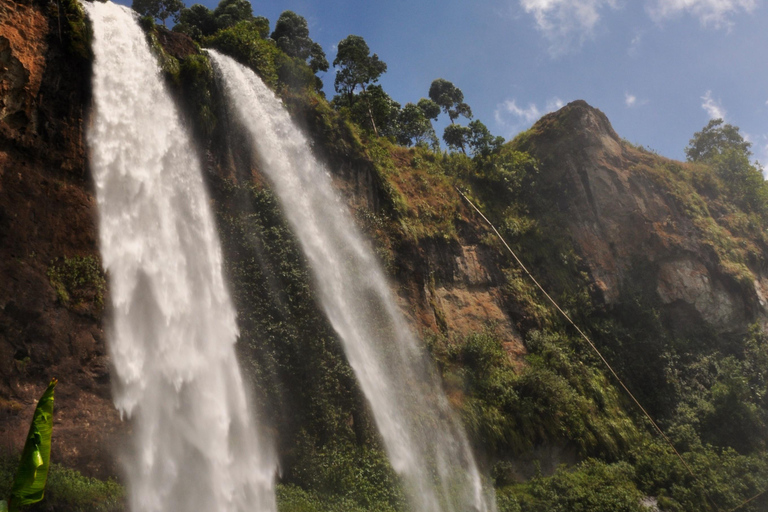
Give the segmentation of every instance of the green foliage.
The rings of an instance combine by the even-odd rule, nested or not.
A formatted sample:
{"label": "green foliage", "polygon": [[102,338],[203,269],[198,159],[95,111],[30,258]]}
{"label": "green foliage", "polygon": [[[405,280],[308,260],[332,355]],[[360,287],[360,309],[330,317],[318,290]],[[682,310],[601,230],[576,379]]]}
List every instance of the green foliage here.
{"label": "green foliage", "polygon": [[[216,25],[219,29],[223,29],[233,27],[243,22],[253,21],[252,4],[247,0],[221,0],[213,12]],[[261,24],[256,24],[257,30],[261,39],[266,37],[263,31]]]}
{"label": "green foliage", "polygon": [[45,502],[52,504],[55,508],[59,508],[73,512],[120,512],[126,509],[125,498],[125,490],[120,484],[113,480],[101,480],[84,476],[77,471],[54,464],[51,469],[48,481],[48,490]]}
{"label": "green foliage", "polygon": [[12,485],[8,502],[10,512],[17,512],[21,506],[37,503],[43,499],[50,463],[51,439],[53,427],[54,389],[58,380],[53,379],[38,401]]}
{"label": "green foliage", "polygon": [[376,503],[372,508],[364,507],[353,500],[335,495],[326,495],[306,490],[294,485],[278,485],[277,490],[278,512],[396,512],[401,509],[394,508],[385,503]]}
{"label": "green foliage", "polygon": [[75,308],[91,305],[99,310],[103,307],[103,303],[106,281],[99,261],[94,256],[76,256],[72,258],[64,258],[59,262],[52,262],[48,269],[47,274],[50,283],[56,292],[60,303],[65,306]]}
{"label": "green foliage", "polygon": [[262,38],[259,26],[251,21],[246,20],[219,31],[214,35],[203,39],[204,45],[220,51],[228,55],[244,65],[249,67],[261,77],[267,85],[274,88],[278,82],[278,63],[283,54],[274,44]]}
{"label": "green foliage", "polygon": [[284,11],[278,19],[271,37],[276,43],[278,47],[289,56],[304,61],[308,60],[313,73],[320,71],[326,71],[330,68],[322,47],[310,38],[308,26],[305,18],[291,11]]}
{"label": "green foliage", "polygon": [[429,93],[430,99],[440,107],[449,117],[452,124],[461,115],[469,119],[473,118],[470,107],[464,101],[464,96],[462,91],[451,82],[441,78],[433,81],[430,86]]}
{"label": "green foliage", "polygon": [[[50,465],[44,500],[29,510],[64,510],[74,512],[122,512],[126,509],[124,488],[113,480],[104,481],[84,476],[77,471],[54,463]],[[0,454],[0,495],[7,495],[13,479],[15,469],[18,463],[18,458],[7,454]]]}
{"label": "green foliage", "polygon": [[91,43],[93,36],[91,27],[87,20],[85,12],[79,1],[75,0],[61,0],[59,7],[55,12],[55,16],[60,18],[59,24],[63,29],[60,35],[65,41],[65,48],[70,55],[79,59],[83,62],[91,61],[93,57]]}
{"label": "green foliage", "polygon": [[380,85],[372,85],[352,98],[345,95],[341,95],[334,98],[332,105],[345,113],[356,123],[371,133],[387,136],[390,135],[395,136],[399,133],[398,125],[400,117],[400,104],[394,101],[383,89]]}
{"label": "green foliage", "polygon": [[632,466],[624,462],[610,464],[594,459],[587,459],[572,470],[561,468],[550,478],[535,478],[526,485],[521,496],[521,512],[643,512],[647,510],[640,502],[643,496],[633,482],[634,470]]}
{"label": "green foliage", "polygon": [[460,149],[465,155],[466,153],[465,145],[466,146],[471,133],[470,129],[464,126],[455,124],[450,124],[444,129],[443,139],[449,147],[456,150]]}
{"label": "green foliage", "polygon": [[179,72],[179,83],[183,89],[183,98],[187,106],[195,115],[194,127],[199,137],[203,140],[211,140],[214,136],[219,125],[216,113],[219,107],[216,96],[212,92],[214,88],[214,73],[210,61],[206,55],[200,54],[198,55],[190,55],[181,61]]}
{"label": "green foliage", "polygon": [[362,37],[354,35],[350,35],[338,43],[337,54],[332,66],[339,68],[335,80],[335,88],[336,92],[344,94],[353,102],[352,97],[359,86],[364,93],[368,84],[377,82],[379,77],[387,70],[387,65],[379,59],[377,54],[370,55],[370,49]]}
{"label": "green foliage", "polygon": [[174,26],[173,31],[180,32],[186,34],[199,42],[203,37],[212,35],[216,32],[217,28],[216,20],[213,11],[200,4],[193,4],[191,7],[182,9],[179,16],[179,23]]}
{"label": "green foliage", "polygon": [[330,443],[318,450],[313,450],[310,444],[305,445],[302,454],[293,471],[295,482],[303,487],[313,489],[316,494],[331,499],[341,499],[362,509],[377,510],[403,510],[405,503],[405,498],[397,478],[389,464],[386,455],[379,449],[371,449],[367,447],[356,447],[351,444]]}
{"label": "green foliage", "polygon": [[425,98],[421,98],[417,104],[419,108],[422,112],[425,117],[430,120],[437,120],[440,113],[440,106],[436,103],[430,99]]}
{"label": "green foliage", "polygon": [[685,152],[688,160],[693,162],[702,161],[708,161],[728,150],[733,150],[747,157],[751,156],[750,148],[752,143],[745,141],[739,132],[739,128],[726,123],[721,119],[713,119],[703,128],[701,132],[696,132],[685,149]]}
{"label": "green foliage", "polygon": [[436,149],[440,146],[429,118],[425,114],[423,108],[412,103],[407,103],[398,114],[397,125],[395,136],[398,143],[405,146],[418,145],[429,146]]}
{"label": "green foliage", "polygon": [[618,396],[602,374],[590,367],[589,360],[579,353],[579,347],[564,336],[533,331],[527,341],[530,353],[525,368],[516,369],[510,364],[499,340],[489,333],[472,335],[462,340],[447,340],[433,345],[433,350],[443,362],[445,381],[461,384],[463,418],[472,437],[482,444],[485,453],[494,453],[501,457],[515,456],[543,443],[571,443],[583,454],[617,455],[637,434],[631,421],[622,413]]}
{"label": "green foliage", "polygon": [[504,142],[504,138],[499,136],[493,136],[485,125],[480,120],[474,120],[468,124],[469,133],[467,139],[467,143],[473,155],[480,158],[489,156],[493,153],[498,152],[501,148]]}
{"label": "green foliage", "polygon": [[163,26],[166,26],[166,21],[169,17],[175,22],[179,21],[180,12],[184,7],[182,0],[133,0],[132,8],[142,16],[149,16],[162,22]]}

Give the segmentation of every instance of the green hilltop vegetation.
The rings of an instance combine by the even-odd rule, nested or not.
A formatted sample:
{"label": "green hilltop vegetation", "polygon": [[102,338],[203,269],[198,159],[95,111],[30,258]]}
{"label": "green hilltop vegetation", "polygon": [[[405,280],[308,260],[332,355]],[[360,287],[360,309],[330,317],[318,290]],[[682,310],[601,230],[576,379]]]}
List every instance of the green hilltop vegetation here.
{"label": "green hilltop vegetation", "polygon": [[[566,113],[549,116],[510,142],[493,135],[473,114],[460,89],[442,77],[434,80],[425,97],[400,106],[376,83],[388,67],[358,35],[339,41],[337,58],[329,64],[321,47],[310,38],[305,18],[288,10],[275,23],[254,14],[247,0],[224,0],[213,10],[197,4],[187,8],[177,0],[135,0],[149,40],[209,163],[207,173],[241,331],[239,350],[244,371],[254,385],[256,405],[270,412],[283,468],[278,491],[280,512],[407,510],[404,495],[380,443],[368,407],[331,327],[318,309],[307,265],[266,182],[250,170],[259,167],[238,137],[203,48],[215,48],[254,70],[278,95],[315,143],[315,151],[332,169],[369,175],[374,207],[360,205],[354,210],[395,284],[407,286],[424,248],[452,251],[464,237],[472,238],[492,252],[503,280],[504,300],[528,350],[522,361],[512,362],[491,327],[468,336],[452,337],[438,315],[438,330],[423,333],[453,403],[458,409],[486,474],[495,486],[499,512],[643,512],[652,502],[665,512],[764,511],[768,498],[742,503],[768,488],[768,335],[756,324],[725,340],[715,328],[676,329],[665,321],[656,292],[645,284],[641,267],[611,308],[601,302],[557,204],[565,192],[542,173],[559,155],[541,155],[542,144],[562,134]],[[768,188],[739,129],[717,120],[694,135],[686,152],[689,162],[673,162],[624,141],[622,146],[693,225],[723,273],[749,287],[768,247]],[[481,208],[545,288],[591,338],[657,422],[686,463],[660,437],[575,330],[548,303],[501,245],[468,209],[455,188],[462,190]],[[109,510],[122,495],[113,484],[89,480],[54,465],[49,494],[56,510],[81,510],[86,495],[89,510]],[[519,477],[514,465],[543,447],[555,447],[571,454],[571,463],[548,473],[532,462],[531,476]],[[68,275],[90,270],[84,262],[64,262],[50,271],[62,301],[74,299]],[[64,2],[73,41],[88,41],[87,27],[76,4]],[[336,68],[335,96],[328,100],[316,72]],[[450,117],[441,148],[431,122],[441,115]],[[154,22],[176,21],[172,34]],[[3,462],[0,485],[10,480]]]}

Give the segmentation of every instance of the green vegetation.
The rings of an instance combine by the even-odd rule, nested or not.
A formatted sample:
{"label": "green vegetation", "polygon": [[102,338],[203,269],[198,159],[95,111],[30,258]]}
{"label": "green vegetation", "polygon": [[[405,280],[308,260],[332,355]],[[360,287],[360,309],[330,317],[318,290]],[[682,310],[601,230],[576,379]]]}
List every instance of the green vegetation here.
{"label": "green vegetation", "polygon": [[93,310],[91,312],[98,312],[103,308],[103,304],[106,281],[99,261],[92,256],[76,256],[72,258],[65,258],[52,262],[48,269],[47,274],[51,285],[56,292],[59,302],[63,305],[76,310],[81,309]]}
{"label": "green vegetation", "polygon": [[179,21],[180,12],[184,6],[182,0],[133,0],[132,8],[141,15],[160,20],[165,27],[166,21],[169,17],[175,22]]}
{"label": "green vegetation", "polygon": [[58,381],[54,378],[43,393],[34,410],[33,417],[16,471],[8,494],[9,498],[7,504],[9,512],[17,512],[22,506],[37,503],[43,499],[50,463],[51,439],[53,427],[54,389]]}
{"label": "green vegetation", "polygon": [[[68,512],[121,512],[125,510],[125,491],[123,487],[113,480],[104,481],[84,476],[75,470],[53,463],[50,467],[44,500],[37,505],[28,508],[28,510],[64,510]],[[0,495],[7,494],[14,476],[14,471],[19,459],[6,453],[0,455]]]}
{"label": "green vegetation", "polygon": [[433,81],[430,86],[429,93],[430,99],[442,109],[449,117],[451,124],[461,115],[469,119],[472,118],[471,108],[464,101],[464,96],[462,91],[449,81],[440,78]]}

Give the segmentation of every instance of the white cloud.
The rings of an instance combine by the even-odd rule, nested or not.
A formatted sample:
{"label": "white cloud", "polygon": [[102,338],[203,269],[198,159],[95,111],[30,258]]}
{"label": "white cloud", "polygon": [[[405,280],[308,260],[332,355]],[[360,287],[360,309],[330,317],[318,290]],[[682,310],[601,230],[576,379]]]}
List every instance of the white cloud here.
{"label": "white cloud", "polygon": [[506,130],[510,135],[532,124],[545,114],[559,109],[564,106],[564,102],[558,97],[554,97],[546,101],[543,112],[535,103],[529,103],[527,107],[520,107],[515,99],[509,99],[498,105],[494,113],[494,117],[498,126]]}
{"label": "white cloud", "polygon": [[625,103],[627,107],[631,107],[635,106],[637,101],[637,97],[627,92],[625,92]]}
{"label": "white cloud", "polygon": [[558,97],[554,97],[547,101],[546,106],[546,112],[550,112],[558,110],[564,106],[564,102]]}
{"label": "white cloud", "polygon": [[580,44],[591,35],[600,18],[600,12],[607,7],[616,8],[616,0],[520,0],[520,4],[526,13],[533,15],[538,28],[550,42],[550,53],[554,56],[566,53],[576,43]]}
{"label": "white cloud", "polygon": [[507,100],[497,106],[494,114],[496,121],[500,124],[505,124],[504,119],[504,114],[511,114],[513,117],[526,122],[531,123],[541,117],[541,113],[534,103],[530,103],[527,108],[522,108],[517,105],[516,100],[512,99],[513,100]]}
{"label": "white cloud", "polygon": [[658,22],[687,12],[698,18],[702,25],[717,28],[724,27],[730,27],[732,23],[729,17],[741,11],[750,12],[757,6],[757,0],[654,0],[652,5],[647,8],[653,19]]}
{"label": "white cloud", "polygon": [[712,91],[708,90],[701,98],[703,100],[702,107],[707,113],[711,119],[725,119],[726,115],[726,111],[721,105],[719,100],[717,101],[712,98]]}
{"label": "white cloud", "polygon": [[634,57],[638,55],[643,38],[643,33],[637,33],[632,39],[627,50],[627,54],[632,57]]}

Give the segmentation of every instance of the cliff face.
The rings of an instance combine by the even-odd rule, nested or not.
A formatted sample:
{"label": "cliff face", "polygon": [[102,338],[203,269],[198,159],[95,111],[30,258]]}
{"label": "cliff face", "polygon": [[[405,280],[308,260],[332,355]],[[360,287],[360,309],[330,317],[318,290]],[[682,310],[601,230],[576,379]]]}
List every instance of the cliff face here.
{"label": "cliff face", "polygon": [[[54,444],[54,459],[96,475],[116,474],[108,442],[119,422],[110,398],[108,359],[105,350],[101,303],[93,286],[72,286],[72,273],[81,272],[80,259],[98,262],[95,202],[88,177],[83,135],[84,108],[88,100],[89,71],[83,59],[68,52],[69,26],[62,10],[63,26],[60,40],[55,5],[52,14],[48,3],[5,0],[0,3],[0,277],[0,436],[7,447],[21,449],[35,403],[50,377],[58,377],[56,427],[58,442]],[[69,295],[69,301],[54,288],[52,282]]]}
{"label": "cliff face", "polygon": [[[713,228],[737,244],[752,245],[761,242],[738,237],[724,220],[734,212],[718,212],[715,205],[708,205],[707,220],[695,214],[675,186],[674,174],[686,171],[683,164],[662,158],[622,142],[603,113],[579,100],[543,118],[532,127],[527,144],[542,163],[541,178],[557,197],[557,205],[567,231],[577,247],[604,304],[612,306],[621,300],[622,291],[638,279],[654,290],[670,322],[679,325],[708,324],[721,333],[744,333],[748,324],[757,321],[765,326],[768,319],[765,297],[765,261],[761,255],[763,247],[744,257],[729,258],[717,249],[722,240],[715,240],[711,235]],[[742,273],[733,272],[734,265],[741,267]]]}

